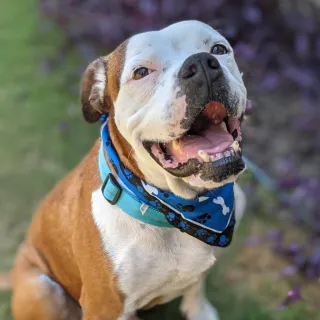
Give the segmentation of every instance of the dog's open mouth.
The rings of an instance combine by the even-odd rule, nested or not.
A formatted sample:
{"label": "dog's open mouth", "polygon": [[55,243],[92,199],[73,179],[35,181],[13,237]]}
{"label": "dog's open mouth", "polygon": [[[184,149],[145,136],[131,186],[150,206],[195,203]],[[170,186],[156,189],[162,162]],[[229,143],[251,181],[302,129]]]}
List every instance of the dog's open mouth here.
{"label": "dog's open mouth", "polygon": [[241,147],[242,139],[240,127],[241,121],[238,117],[228,116],[225,108],[221,103],[210,101],[202,112],[197,117],[188,131],[181,137],[175,140],[167,142],[143,142],[144,146],[156,162],[169,172],[178,177],[186,177],[192,175],[200,174],[200,178],[205,181],[209,180],[217,182],[221,182],[231,176],[237,174],[242,171],[245,167],[244,163],[241,157]]}

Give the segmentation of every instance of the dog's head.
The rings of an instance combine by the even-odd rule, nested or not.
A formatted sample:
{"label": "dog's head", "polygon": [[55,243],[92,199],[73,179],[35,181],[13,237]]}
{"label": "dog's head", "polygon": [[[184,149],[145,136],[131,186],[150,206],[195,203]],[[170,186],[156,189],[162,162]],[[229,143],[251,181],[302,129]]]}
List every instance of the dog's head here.
{"label": "dog's head", "polygon": [[240,123],[246,107],[246,89],[234,58],[233,51],[229,43],[223,36],[206,24],[196,21],[187,21],[177,23],[159,31],[149,32],[136,35],[123,43],[110,55],[98,59],[89,65],[84,75],[82,87],[82,101],[84,117],[90,122],[96,122],[102,113],[109,112],[123,141],[122,145],[130,145],[130,154],[125,156],[136,162],[145,179],[161,188],[168,188],[178,195],[188,198],[195,196],[196,192],[202,189],[211,189],[232,181],[244,170],[245,166],[241,157],[241,138]]}

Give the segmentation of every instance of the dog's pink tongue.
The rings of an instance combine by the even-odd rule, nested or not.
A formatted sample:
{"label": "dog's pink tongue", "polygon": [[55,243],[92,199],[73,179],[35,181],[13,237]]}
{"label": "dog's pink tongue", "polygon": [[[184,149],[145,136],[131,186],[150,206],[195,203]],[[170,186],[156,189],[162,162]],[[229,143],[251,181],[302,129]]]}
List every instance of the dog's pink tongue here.
{"label": "dog's pink tongue", "polygon": [[200,136],[193,135],[189,136],[185,136],[182,138],[169,143],[166,147],[170,154],[174,156],[178,162],[182,163],[187,162],[191,158],[199,158],[198,151],[202,150],[209,154],[213,154],[222,152],[226,150],[230,147],[234,140],[232,136],[223,128],[223,124],[218,125],[213,125]]}

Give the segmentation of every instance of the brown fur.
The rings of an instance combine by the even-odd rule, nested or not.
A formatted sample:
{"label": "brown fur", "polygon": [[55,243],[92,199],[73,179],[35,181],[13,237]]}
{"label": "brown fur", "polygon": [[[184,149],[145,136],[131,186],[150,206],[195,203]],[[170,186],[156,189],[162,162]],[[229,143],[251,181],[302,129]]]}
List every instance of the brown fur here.
{"label": "brown fur", "polygon": [[85,119],[90,123],[97,122],[102,114],[108,112],[111,106],[108,96],[101,97],[101,90],[95,86],[96,82],[95,75],[97,72],[101,72],[101,70],[107,72],[107,61],[106,57],[100,57],[100,58],[92,62],[87,68],[84,73],[82,81],[81,92],[81,101],[83,114]]}
{"label": "brown fur", "polygon": [[[118,289],[117,280],[111,263],[103,250],[99,232],[92,218],[91,211],[91,193],[101,185],[97,163],[97,157],[100,141],[98,141],[88,155],[75,170],[59,183],[44,201],[35,215],[26,239],[18,253],[13,272],[13,279],[14,293],[12,303],[13,314],[16,320],[65,319],[72,319],[79,320],[80,310],[78,302],[85,311],[84,319],[117,319],[122,313],[124,297]],[[46,283],[38,281],[40,274],[45,274],[55,281],[62,285],[65,290],[65,297],[66,305],[61,306],[52,287]],[[67,308],[70,314],[66,318],[62,317]]]}
{"label": "brown fur", "polygon": [[127,41],[124,41],[108,58],[108,66],[107,81],[107,85],[105,89],[105,96],[109,96],[112,102],[116,101],[120,88],[120,79],[123,69],[124,63],[127,44]]}
{"label": "brown fur", "polygon": [[[103,248],[99,232],[92,218],[91,209],[91,194],[101,185],[97,158],[100,141],[99,139],[84,161],[65,178],[59,183],[43,202],[34,217],[26,239],[19,249],[13,270],[13,290],[12,307],[14,318],[18,320],[60,320],[69,319],[80,320],[81,314],[81,308],[85,311],[83,320],[104,319],[116,320],[123,313],[124,295],[119,291],[117,280],[112,265]],[[133,172],[142,177],[141,173],[136,164],[131,157],[131,147],[117,129],[113,119],[114,112],[113,105],[110,101],[115,101],[119,90],[119,80],[123,67],[126,42],[106,58],[100,58],[90,64],[84,74],[81,97],[84,116],[90,122],[97,121],[102,113],[110,112],[110,134],[114,145],[121,159]],[[95,87],[95,71],[102,66],[105,68],[107,81],[106,90],[103,99],[97,95],[99,88]],[[42,277],[42,275],[48,276],[55,284]]]}
{"label": "brown fur", "polygon": [[[131,146],[127,141],[121,134],[118,129],[114,121],[114,108],[111,106],[110,113],[109,130],[113,143],[116,147],[117,152],[120,158],[122,163],[131,171],[141,179],[145,179],[143,175],[134,159],[134,155],[133,150]],[[116,101],[120,87],[120,75],[122,74],[124,62],[126,46],[127,46],[127,40],[118,47],[108,60],[108,67],[109,67],[107,79],[107,83],[108,83],[105,95],[110,97],[111,101]]]}
{"label": "brown fur", "polygon": [[[109,128],[111,137],[113,142],[116,147],[118,155],[127,168],[136,174],[139,178],[143,179],[143,175],[134,160],[132,147],[121,134],[117,128],[114,119],[114,102],[116,101],[120,87],[120,77],[122,73],[124,64],[127,41],[125,41],[112,53],[106,57],[101,57],[90,64],[86,70],[83,77],[82,84],[81,100],[83,108],[83,112],[85,119],[89,122],[95,122],[99,120],[101,114],[110,112]],[[95,87],[94,74],[100,68],[104,68],[106,73],[106,83],[103,98],[99,97],[98,93]]]}
{"label": "brown fur", "polygon": [[[120,77],[122,73],[124,64],[127,41],[125,41],[112,53],[106,57],[101,57],[89,64],[83,75],[81,86],[81,101],[84,118],[90,123],[97,122],[102,114],[105,113],[110,112],[113,107],[114,100],[116,101],[120,87]],[[105,72],[105,87],[103,96],[101,95],[102,91],[95,87],[96,81],[95,74],[100,72],[101,73]]]}
{"label": "brown fur", "polygon": [[137,164],[134,158],[134,154],[133,150],[131,146],[125,139],[121,134],[117,128],[113,118],[112,113],[111,115],[108,126],[110,134],[112,140],[114,145],[116,146],[117,154],[118,154],[121,161],[128,169],[141,179],[145,179]]}

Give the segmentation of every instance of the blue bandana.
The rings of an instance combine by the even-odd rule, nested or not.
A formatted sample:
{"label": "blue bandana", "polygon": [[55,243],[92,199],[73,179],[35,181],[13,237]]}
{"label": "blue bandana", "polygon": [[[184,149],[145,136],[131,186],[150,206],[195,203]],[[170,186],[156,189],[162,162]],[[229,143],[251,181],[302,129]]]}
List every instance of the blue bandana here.
{"label": "blue bandana", "polygon": [[[223,186],[206,192],[193,199],[189,200],[179,197],[168,191],[164,191],[157,188],[140,179],[127,169],[120,160],[113,146],[108,130],[107,120],[101,128],[102,143],[99,156],[99,164],[101,176],[104,182],[102,187],[102,191],[105,197],[110,203],[115,204],[121,200],[121,191],[125,191],[129,196],[129,201],[122,198],[122,202],[127,204],[131,201],[135,201],[139,204],[141,212],[138,212],[142,218],[145,212],[150,208],[154,216],[159,214],[161,218],[165,217],[167,221],[158,221],[157,223],[147,222],[158,226],[169,227],[173,226],[186,233],[206,243],[214,246],[225,247],[231,243],[235,224],[234,203],[234,183],[230,183]],[[103,172],[102,162],[106,163],[104,156],[104,148],[105,148],[112,166],[117,175],[117,179],[109,173],[107,177]],[[132,204],[129,209],[125,210],[129,215],[132,210]],[[132,215],[145,223],[144,219],[140,219],[136,214]],[[110,201],[110,194],[112,194],[112,201]],[[106,187],[107,185],[111,186],[111,189]]]}

